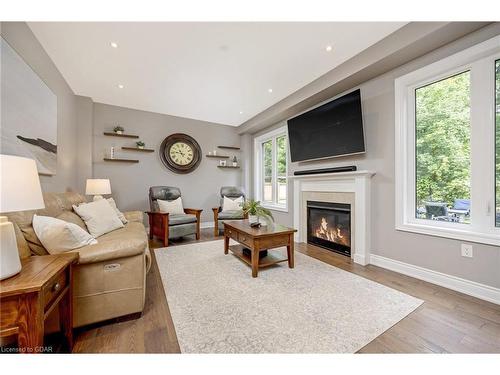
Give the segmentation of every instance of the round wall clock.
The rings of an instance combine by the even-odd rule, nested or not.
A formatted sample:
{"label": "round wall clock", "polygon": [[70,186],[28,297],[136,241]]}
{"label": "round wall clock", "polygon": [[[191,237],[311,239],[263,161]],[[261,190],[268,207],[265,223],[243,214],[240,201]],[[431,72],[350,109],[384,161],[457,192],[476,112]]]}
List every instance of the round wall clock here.
{"label": "round wall clock", "polygon": [[160,148],[160,157],[164,165],[173,172],[183,174],[192,172],[197,168],[201,161],[201,148],[195,139],[186,134],[177,133],[169,136],[162,141]]}

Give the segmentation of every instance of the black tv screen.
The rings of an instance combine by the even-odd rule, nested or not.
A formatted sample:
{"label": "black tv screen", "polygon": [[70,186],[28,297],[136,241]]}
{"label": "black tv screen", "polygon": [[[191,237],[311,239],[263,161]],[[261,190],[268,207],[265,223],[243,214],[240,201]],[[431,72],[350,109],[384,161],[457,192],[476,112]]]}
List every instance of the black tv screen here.
{"label": "black tv screen", "polygon": [[288,134],[290,146],[290,154],[292,162],[331,157],[364,152],[365,148],[362,116],[360,91],[359,89],[311,110],[298,116],[288,120]]}

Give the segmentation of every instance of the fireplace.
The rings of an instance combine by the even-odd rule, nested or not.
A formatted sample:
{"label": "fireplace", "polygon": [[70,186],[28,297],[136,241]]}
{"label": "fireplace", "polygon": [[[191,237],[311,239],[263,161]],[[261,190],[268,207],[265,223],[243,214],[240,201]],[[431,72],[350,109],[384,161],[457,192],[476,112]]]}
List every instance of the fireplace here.
{"label": "fireplace", "polygon": [[351,204],[336,203],[313,201],[307,201],[307,242],[347,256],[351,256]]}

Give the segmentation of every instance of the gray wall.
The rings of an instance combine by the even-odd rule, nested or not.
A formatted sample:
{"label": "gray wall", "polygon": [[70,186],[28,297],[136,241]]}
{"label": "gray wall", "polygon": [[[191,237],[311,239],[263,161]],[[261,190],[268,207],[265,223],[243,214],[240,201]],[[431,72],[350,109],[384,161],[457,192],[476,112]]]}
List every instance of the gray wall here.
{"label": "gray wall", "polygon": [[[496,287],[500,287],[500,248],[486,245],[474,244],[474,255],[473,259],[460,257],[460,241],[403,232],[395,230],[395,165],[394,134],[395,130],[394,107],[394,82],[395,78],[488,38],[491,36],[491,29],[479,31],[390,72],[360,85],[362,96],[367,153],[362,156],[346,157],[315,162],[290,164],[289,174],[298,169],[308,169],[355,164],[360,169],[376,170],[372,186],[372,253],[418,266]],[[288,213],[277,212],[273,213],[279,223],[293,225],[293,192],[289,191],[289,209]],[[284,123],[279,123],[253,135],[258,135]],[[250,151],[247,157],[253,156]],[[293,188],[289,182],[289,190]]]}
{"label": "gray wall", "polygon": [[[195,120],[95,103],[93,109],[93,173],[95,178],[107,178],[111,180],[112,192],[120,208],[124,210],[149,210],[148,195],[148,187],[157,185],[178,186],[181,190],[185,208],[203,208],[202,221],[213,221],[212,207],[219,205],[218,193],[222,185],[241,185],[241,169],[217,169],[218,160],[204,157],[208,152],[215,149],[217,145],[240,145],[240,138],[234,127],[221,125]],[[159,147],[164,138],[173,133],[181,132],[190,135],[201,145],[203,156],[201,163],[194,172],[187,174],[175,174],[163,166],[158,153]],[[122,125],[127,133],[138,135],[146,143],[146,147],[155,149],[155,153],[143,153],[121,150],[121,146],[134,146],[135,139],[102,136],[104,131],[111,131],[116,124]],[[116,150],[115,157],[120,157],[141,160],[136,164],[115,163],[102,161],[113,145]],[[217,151],[228,155],[240,157],[239,153],[229,152],[218,149]]]}
{"label": "gray wall", "polygon": [[40,176],[43,191],[56,191],[77,190],[77,159],[75,151],[77,144],[76,103],[74,94],[52,61],[26,24],[22,22],[2,22],[0,26],[2,36],[57,96],[57,134],[58,156],[57,172],[55,176]]}

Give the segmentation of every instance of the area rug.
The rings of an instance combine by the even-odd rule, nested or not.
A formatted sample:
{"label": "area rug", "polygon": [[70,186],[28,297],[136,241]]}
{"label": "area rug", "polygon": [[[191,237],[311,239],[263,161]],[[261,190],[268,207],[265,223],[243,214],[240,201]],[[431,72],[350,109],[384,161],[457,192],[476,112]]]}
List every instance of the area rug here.
{"label": "area rug", "polygon": [[251,278],[251,268],[231,254],[223,255],[223,240],[213,241],[156,249],[155,254],[180,347],[182,353],[354,353],[416,309],[423,301],[297,252],[295,254],[295,269],[289,269],[286,262],[259,270],[258,278]]}

